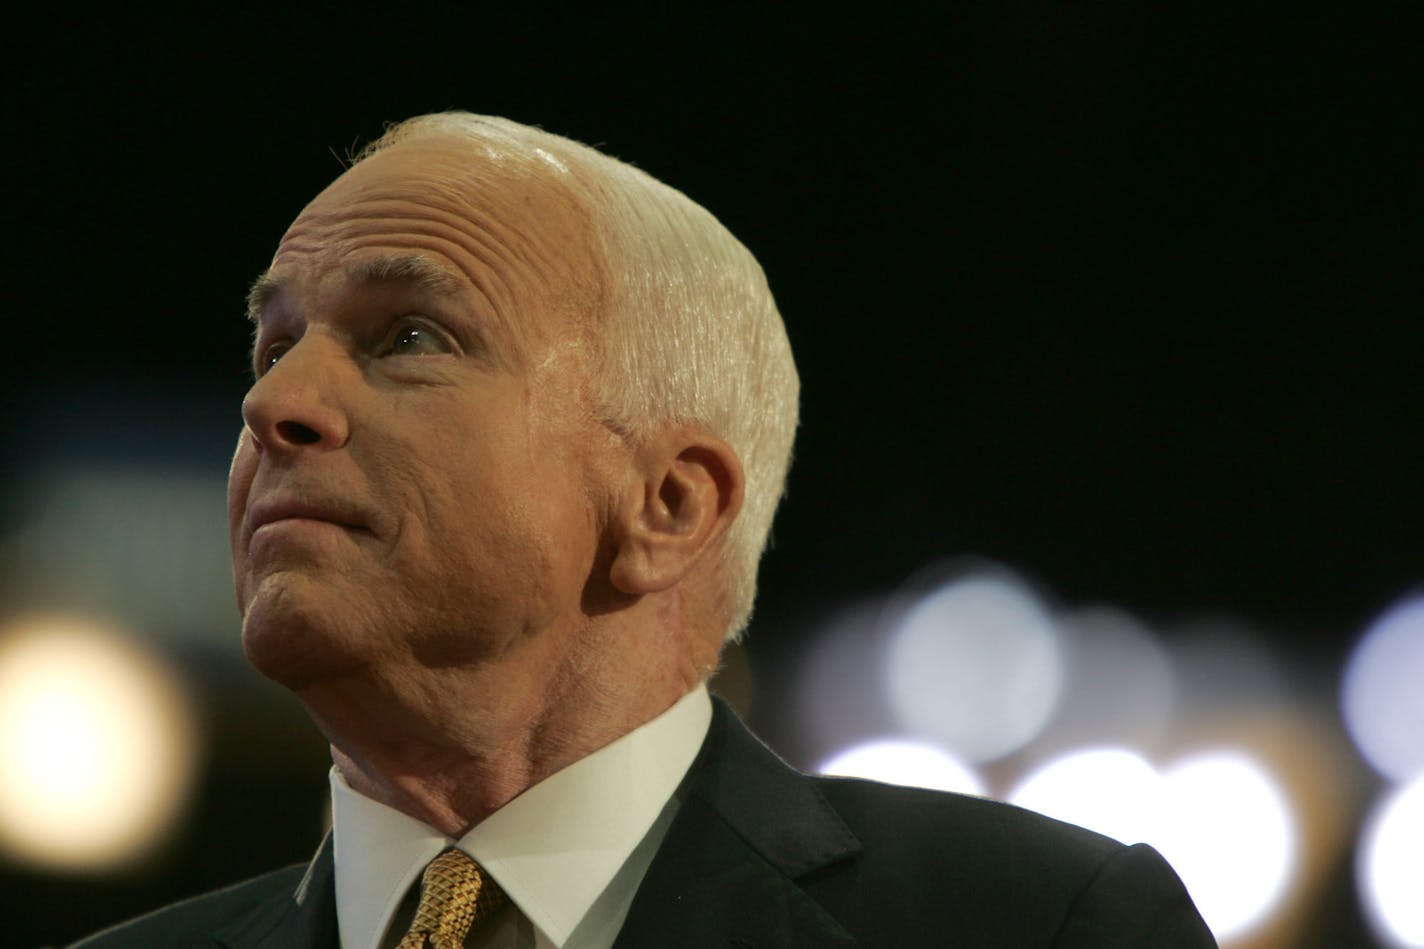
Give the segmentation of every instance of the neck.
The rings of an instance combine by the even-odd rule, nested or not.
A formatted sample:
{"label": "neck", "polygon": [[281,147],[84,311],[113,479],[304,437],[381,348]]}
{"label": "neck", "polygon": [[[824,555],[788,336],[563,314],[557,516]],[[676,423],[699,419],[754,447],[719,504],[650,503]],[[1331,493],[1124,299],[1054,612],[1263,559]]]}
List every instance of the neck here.
{"label": "neck", "polygon": [[[697,663],[680,634],[663,632],[651,638],[628,635],[627,629],[590,650],[566,651],[556,665],[507,659],[486,666],[370,670],[332,682],[313,684],[298,695],[331,743],[334,762],[351,789],[396,809],[452,837],[457,838],[531,786],[656,717],[705,679],[715,658]],[[664,656],[670,661],[649,663],[650,656]]]}

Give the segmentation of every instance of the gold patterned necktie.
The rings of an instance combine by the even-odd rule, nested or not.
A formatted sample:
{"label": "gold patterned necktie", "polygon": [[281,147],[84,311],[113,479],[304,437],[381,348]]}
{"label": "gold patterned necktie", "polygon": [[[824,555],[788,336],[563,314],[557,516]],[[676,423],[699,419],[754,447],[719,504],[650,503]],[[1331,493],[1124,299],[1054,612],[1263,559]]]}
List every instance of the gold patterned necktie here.
{"label": "gold patterned necktie", "polygon": [[440,854],[427,865],[422,876],[420,901],[410,928],[395,949],[461,949],[469,931],[506,903],[507,897],[494,881],[468,855],[452,848]]}

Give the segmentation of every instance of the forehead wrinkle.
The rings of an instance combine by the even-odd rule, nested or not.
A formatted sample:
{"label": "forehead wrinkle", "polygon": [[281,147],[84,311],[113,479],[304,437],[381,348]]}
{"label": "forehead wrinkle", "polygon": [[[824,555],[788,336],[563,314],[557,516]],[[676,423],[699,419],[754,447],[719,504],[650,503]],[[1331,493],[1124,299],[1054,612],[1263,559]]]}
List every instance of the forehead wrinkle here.
{"label": "forehead wrinkle", "polygon": [[[378,154],[349,170],[304,210],[280,242],[274,268],[294,280],[299,275],[287,273],[290,256],[312,256],[317,265],[339,266],[341,259],[354,251],[407,249],[429,255],[465,277],[500,330],[528,343],[554,329],[544,314],[558,314],[586,338],[602,308],[606,277],[588,205],[561,181],[505,175],[499,167],[471,168],[465,155],[456,160],[438,154],[413,173],[391,173]],[[273,293],[265,289],[256,302],[269,303]]]}
{"label": "forehead wrinkle", "polygon": [[[594,253],[594,242],[587,209],[560,182],[541,180],[498,182],[475,179],[458,180],[462,170],[457,170],[450,181],[419,181],[417,190],[402,191],[383,185],[367,185],[339,212],[328,212],[313,219],[317,224],[323,216],[353,217],[374,227],[392,225],[406,227],[410,233],[436,234],[429,229],[433,220],[468,238],[470,254],[490,268],[492,275],[503,280],[504,274],[499,268],[522,268],[548,296],[561,297],[589,278],[581,270],[579,258]],[[410,218],[411,206],[418,207],[420,218]]]}
{"label": "forehead wrinkle", "polygon": [[[546,222],[532,217],[527,207],[518,215],[505,214],[506,209],[475,202],[468,196],[445,195],[448,200],[460,203],[461,211],[452,210],[427,200],[377,192],[346,203],[338,210],[305,214],[283,239],[282,246],[299,239],[309,230],[329,227],[351,237],[387,230],[400,230],[406,233],[439,236],[447,229],[465,240],[451,238],[452,243],[466,245],[473,257],[488,265],[526,265],[545,277],[554,275],[560,247],[541,246],[550,242],[540,239],[541,232],[548,230]],[[539,225],[532,228],[525,226],[532,219]],[[412,206],[419,210],[417,215],[411,215]]]}
{"label": "forehead wrinkle", "polygon": [[[411,284],[423,291],[441,297],[460,297],[467,287],[456,274],[426,254],[417,251],[403,254],[386,254],[343,265],[347,280],[355,285],[384,282],[403,282]],[[247,295],[247,309],[249,322],[258,323],[262,311],[270,301],[281,293],[291,281],[286,275],[278,274],[269,269],[255,280]],[[311,250],[300,246],[289,246],[288,249],[301,253]]]}
{"label": "forehead wrinkle", "polygon": [[[415,253],[436,254],[449,262],[490,305],[498,318],[512,325],[518,322],[508,277],[521,262],[521,255],[509,253],[506,245],[488,231],[457,215],[442,213],[437,221],[402,216],[376,217],[362,213],[358,203],[341,212],[305,216],[292,227],[279,245],[278,256],[332,254],[339,259],[370,247],[404,249]],[[479,266],[466,266],[465,256]]]}

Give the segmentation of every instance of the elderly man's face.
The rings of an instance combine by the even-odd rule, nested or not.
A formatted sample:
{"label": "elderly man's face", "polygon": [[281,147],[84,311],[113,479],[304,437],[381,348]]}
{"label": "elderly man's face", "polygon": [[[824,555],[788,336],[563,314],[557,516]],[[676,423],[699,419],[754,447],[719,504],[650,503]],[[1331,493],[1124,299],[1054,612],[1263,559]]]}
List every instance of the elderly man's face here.
{"label": "elderly man's face", "polygon": [[515,181],[476,186],[461,169],[470,151],[456,140],[433,139],[396,145],[349,170],[303,211],[284,238],[259,295],[254,384],[243,405],[245,423],[229,477],[229,511],[235,578],[247,652],[258,669],[294,688],[362,671],[464,665],[496,660],[554,637],[576,642],[581,600],[599,547],[604,467],[617,442],[590,411],[579,321],[595,309],[591,243],[584,217],[549,185]]}

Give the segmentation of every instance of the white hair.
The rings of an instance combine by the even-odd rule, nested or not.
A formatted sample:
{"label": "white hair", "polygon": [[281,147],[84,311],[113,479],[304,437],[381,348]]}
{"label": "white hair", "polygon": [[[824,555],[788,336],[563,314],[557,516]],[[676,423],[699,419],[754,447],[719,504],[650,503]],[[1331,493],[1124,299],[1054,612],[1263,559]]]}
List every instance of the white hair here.
{"label": "white hair", "polygon": [[451,112],[416,117],[393,126],[362,152],[358,159],[418,136],[455,134],[481,149],[484,158],[563,185],[586,207],[610,283],[601,289],[605,310],[594,334],[602,363],[593,384],[596,407],[608,423],[635,437],[665,423],[698,422],[726,441],[741,460],[746,480],[742,511],[726,534],[723,564],[727,639],[739,639],[749,619],[755,597],[757,569],[785,483],[798,416],[799,383],[786,332],[763,272],[753,256],[714,216],[686,196],[637,169],[575,141],[497,117]]}

